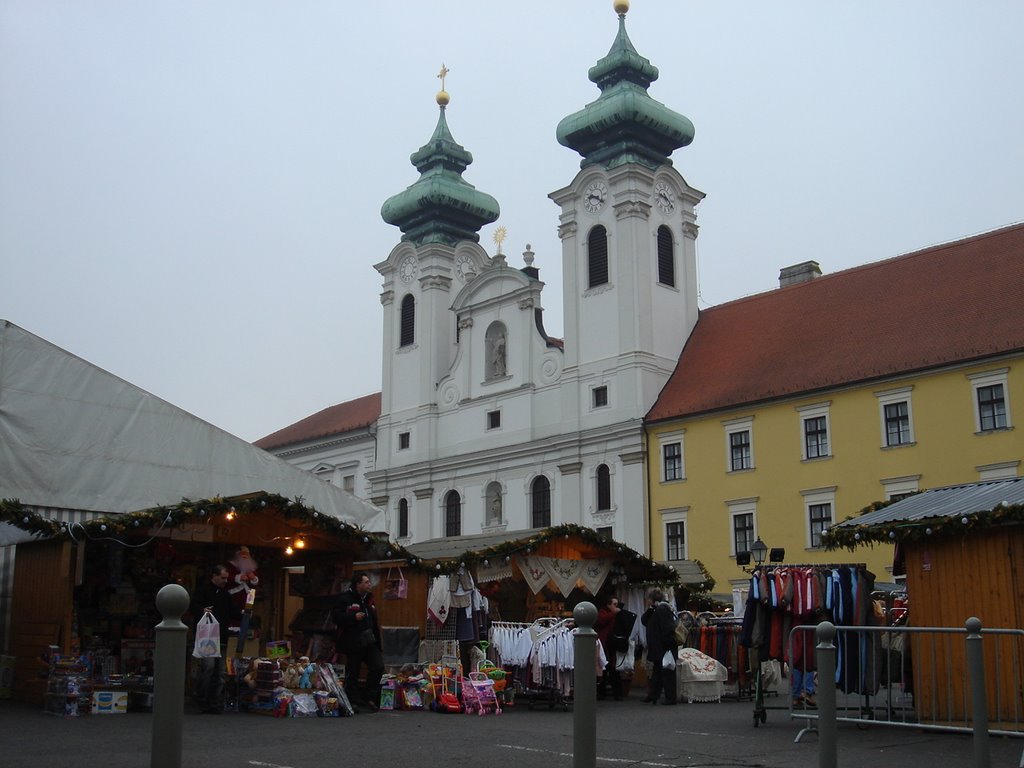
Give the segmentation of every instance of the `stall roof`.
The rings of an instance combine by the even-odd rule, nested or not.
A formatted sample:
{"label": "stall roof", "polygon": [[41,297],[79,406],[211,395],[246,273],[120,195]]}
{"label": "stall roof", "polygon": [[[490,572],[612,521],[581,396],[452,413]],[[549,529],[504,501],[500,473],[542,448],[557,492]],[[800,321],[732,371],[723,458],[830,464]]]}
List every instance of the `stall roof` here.
{"label": "stall roof", "polygon": [[659,565],[675,570],[678,575],[680,584],[685,585],[701,585],[708,582],[709,576],[704,571],[700,563],[694,560],[675,560],[673,561],[659,561]]}
{"label": "stall roof", "polygon": [[681,561],[669,563],[657,563],[623,544],[608,538],[590,528],[570,523],[552,527],[448,537],[411,544],[405,549],[412,557],[428,562],[436,562],[444,573],[454,569],[464,559],[472,561],[500,555],[510,555],[521,551],[526,552],[549,541],[569,536],[578,537],[595,549],[606,551],[635,575],[641,575],[650,583],[674,583],[679,579],[686,578],[686,584],[703,584],[709,581],[700,564],[693,561]]}
{"label": "stall roof", "polygon": [[[18,499],[22,504],[45,509],[77,510],[110,514],[178,504],[182,499],[242,495],[261,491],[295,499],[325,514],[368,530],[384,529],[384,511],[252,445],[46,341],[5,320],[0,322],[0,481],[0,499]],[[5,544],[28,538],[22,530],[12,536],[8,525]]]}
{"label": "stall roof", "polygon": [[441,538],[410,544],[406,548],[410,554],[422,560],[448,560],[462,555],[467,552],[476,552],[512,542],[528,539],[541,533],[544,529],[529,529],[527,530],[504,531],[499,533],[488,533]]}
{"label": "stall roof", "polygon": [[1024,523],[1024,478],[1008,479],[950,486],[923,491],[890,504],[866,511],[858,517],[839,523],[827,532],[826,541],[829,548],[890,540],[900,540],[953,533],[962,534],[999,524]]}

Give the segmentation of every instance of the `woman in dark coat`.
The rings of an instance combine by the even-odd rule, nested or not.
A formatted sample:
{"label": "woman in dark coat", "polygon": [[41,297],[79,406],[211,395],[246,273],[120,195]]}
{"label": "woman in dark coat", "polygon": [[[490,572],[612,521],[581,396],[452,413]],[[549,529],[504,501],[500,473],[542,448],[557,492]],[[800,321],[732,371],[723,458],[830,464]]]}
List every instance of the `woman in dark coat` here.
{"label": "woman in dark coat", "polygon": [[649,590],[647,597],[648,608],[642,616],[641,621],[646,628],[648,660],[652,663],[652,673],[650,678],[646,703],[657,703],[660,693],[664,693],[664,704],[677,704],[677,686],[675,669],[665,669],[662,664],[663,657],[668,650],[675,659],[679,650],[674,635],[674,631],[677,620],[675,612],[666,601],[664,592],[659,587]]}

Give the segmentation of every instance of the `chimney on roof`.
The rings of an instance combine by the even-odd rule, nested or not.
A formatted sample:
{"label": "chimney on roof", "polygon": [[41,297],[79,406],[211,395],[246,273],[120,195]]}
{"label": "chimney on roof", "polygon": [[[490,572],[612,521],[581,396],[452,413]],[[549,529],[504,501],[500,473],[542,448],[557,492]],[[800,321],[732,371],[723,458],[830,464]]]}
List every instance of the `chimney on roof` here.
{"label": "chimney on roof", "polygon": [[782,288],[801,283],[810,281],[821,276],[822,272],[818,263],[812,260],[791,266],[782,268],[779,275],[779,287]]}

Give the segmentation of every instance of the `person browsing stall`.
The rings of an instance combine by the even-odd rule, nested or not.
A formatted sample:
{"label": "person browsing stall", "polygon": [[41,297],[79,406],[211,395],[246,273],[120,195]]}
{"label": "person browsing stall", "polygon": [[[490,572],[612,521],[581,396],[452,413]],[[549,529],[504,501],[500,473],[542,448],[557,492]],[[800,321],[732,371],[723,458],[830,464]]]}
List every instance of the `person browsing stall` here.
{"label": "person browsing stall", "polygon": [[600,609],[594,627],[606,656],[607,664],[598,685],[597,694],[597,699],[605,699],[610,685],[614,700],[622,701],[622,682],[616,666],[616,650],[612,640],[616,624],[616,618],[621,609],[618,599],[615,595],[609,595]]}
{"label": "person browsing stall", "polygon": [[678,651],[678,646],[674,636],[675,625],[677,620],[675,612],[666,601],[664,592],[659,588],[652,588],[647,595],[648,608],[641,618],[642,624],[646,627],[648,659],[652,666],[646,703],[658,703],[659,694],[664,693],[664,704],[677,704],[677,686],[675,669],[664,669],[663,659],[666,652],[671,652],[674,658]]}
{"label": "person browsing stall", "polygon": [[[341,593],[332,611],[332,617],[338,629],[337,648],[346,654],[346,687],[353,704],[364,706],[370,711],[378,710],[380,680],[384,669],[379,628],[372,589],[372,583],[368,574],[360,571],[353,575],[348,589]],[[362,688],[358,688],[359,674],[364,663],[366,667],[366,678]]]}
{"label": "person browsing stall", "polygon": [[194,699],[204,714],[218,714],[223,711],[225,658],[228,651],[228,638],[229,624],[237,621],[240,615],[228,590],[229,570],[222,564],[216,564],[210,570],[210,579],[198,587],[192,602],[191,612],[195,622],[208,613],[212,614],[220,625],[220,655],[212,658],[206,657],[197,659],[198,665],[197,682]]}

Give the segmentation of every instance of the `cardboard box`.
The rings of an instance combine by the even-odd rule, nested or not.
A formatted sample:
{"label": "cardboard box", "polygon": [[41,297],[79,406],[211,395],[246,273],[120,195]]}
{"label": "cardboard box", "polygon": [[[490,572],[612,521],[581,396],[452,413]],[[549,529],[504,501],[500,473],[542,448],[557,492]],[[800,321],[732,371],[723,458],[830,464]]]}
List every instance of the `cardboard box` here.
{"label": "cardboard box", "polygon": [[128,691],[120,690],[115,691],[105,690],[93,691],[92,702],[91,713],[95,715],[98,714],[123,714],[128,712],[128,700],[129,696]]}

